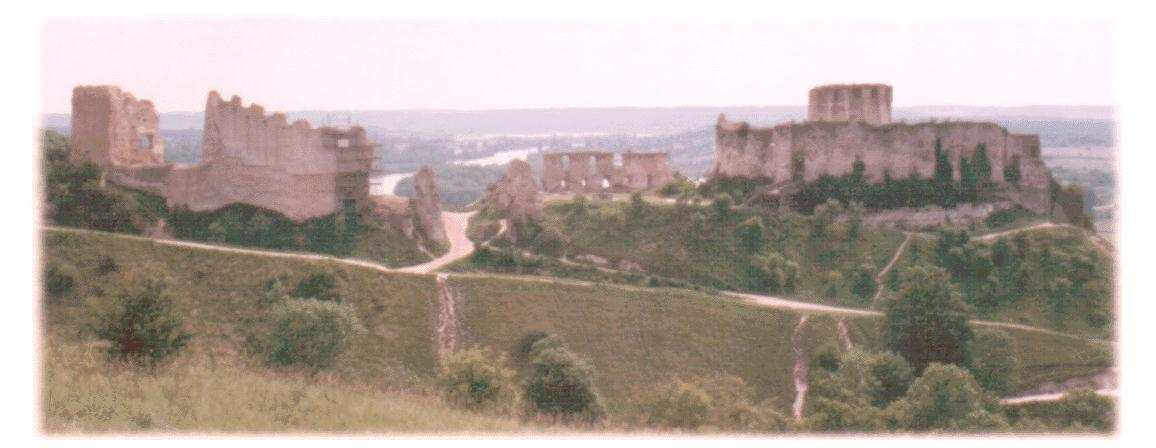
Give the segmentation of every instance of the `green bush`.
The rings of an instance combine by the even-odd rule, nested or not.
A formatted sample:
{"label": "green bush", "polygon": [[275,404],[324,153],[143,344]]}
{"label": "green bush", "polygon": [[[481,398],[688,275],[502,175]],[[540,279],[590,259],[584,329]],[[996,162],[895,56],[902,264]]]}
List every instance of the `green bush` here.
{"label": "green bush", "polygon": [[516,392],[513,380],[514,372],[505,366],[506,356],[494,353],[490,349],[472,348],[451,353],[446,356],[439,377],[439,384],[447,400],[453,405],[471,410],[492,410],[503,412],[511,411],[516,400]]}
{"label": "green bush", "polygon": [[715,219],[722,221],[727,220],[731,214],[731,208],[734,202],[731,196],[725,193],[720,193],[715,196],[711,205]]}
{"label": "green bush", "polygon": [[774,293],[794,290],[797,284],[799,275],[799,267],[797,263],[788,259],[780,254],[771,252],[765,255],[758,255],[754,257],[750,265],[748,274],[751,280],[751,287],[756,290]]}
{"label": "green bush", "polygon": [[948,363],[967,366],[967,348],[973,336],[968,323],[968,309],[950,283],[950,276],[942,269],[937,267],[915,266],[904,271],[902,286],[897,298],[888,304],[885,323],[886,339],[888,349],[904,357],[918,371],[931,362]]}
{"label": "green bush", "polygon": [[183,330],[181,321],[173,309],[172,302],[163,283],[149,280],[140,290],[118,294],[108,306],[97,313],[93,329],[96,336],[111,343],[109,350],[112,355],[143,363],[154,364],[174,354],[185,346],[191,337],[189,333]]}
{"label": "green bush", "polygon": [[838,346],[833,343],[828,343],[820,347],[812,357],[811,362],[811,366],[830,372],[835,372],[839,370],[840,366],[840,362],[841,355]]}
{"label": "green bush", "polygon": [[272,364],[283,365],[301,365],[317,369],[329,368],[347,348],[351,340],[359,330],[359,323],[353,311],[349,306],[334,302],[309,299],[290,299],[276,306],[271,312],[271,327],[263,348],[266,352],[266,361]]}
{"label": "green bush", "polygon": [[764,226],[760,217],[754,216],[741,223],[734,231],[736,241],[740,249],[747,253],[757,253],[761,251],[765,243]]}
{"label": "green bush", "polygon": [[56,264],[51,262],[44,271],[44,289],[48,297],[55,298],[61,297],[71,292],[75,285],[76,270],[70,266]]}
{"label": "green bush", "polygon": [[104,256],[98,264],[97,269],[97,275],[103,275],[117,271],[119,268],[114,258],[108,256]]}
{"label": "green bush", "polygon": [[668,428],[689,429],[693,430],[707,423],[712,415],[712,401],[708,394],[695,384],[676,380],[660,389],[658,398],[649,405],[648,425]]}
{"label": "green bush", "polygon": [[981,329],[976,332],[974,340],[970,343],[971,371],[976,380],[985,390],[998,394],[1007,394],[1015,388],[1018,365],[1018,359],[1014,349],[1013,339],[1006,331],[994,329]]}
{"label": "green bush", "polygon": [[865,301],[874,295],[878,286],[876,283],[874,272],[874,268],[871,264],[864,263],[856,267],[851,274],[851,293],[862,301]]}
{"label": "green bush", "polygon": [[605,417],[605,411],[601,396],[595,389],[593,381],[594,370],[589,361],[573,353],[563,346],[557,338],[545,338],[534,343],[531,350],[531,372],[524,386],[525,398],[532,412],[566,420],[577,419],[593,423]]}
{"label": "green bush", "polygon": [[917,431],[947,430],[956,431],[988,431],[1009,429],[1009,425],[998,411],[998,401],[987,395],[966,370],[950,364],[931,363],[920,377],[914,381],[903,398],[892,405],[892,413],[899,428]]}
{"label": "green bush", "polygon": [[299,282],[292,293],[293,297],[305,299],[310,298],[323,301],[341,302],[342,298],[336,290],[336,280],[332,274],[325,272],[313,274]]}

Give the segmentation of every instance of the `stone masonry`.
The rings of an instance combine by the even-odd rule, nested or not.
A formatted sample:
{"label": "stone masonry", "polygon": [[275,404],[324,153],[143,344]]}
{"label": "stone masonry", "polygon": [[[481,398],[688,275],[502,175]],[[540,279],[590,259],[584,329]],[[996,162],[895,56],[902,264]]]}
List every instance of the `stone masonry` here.
{"label": "stone masonry", "polygon": [[114,86],[79,86],[73,89],[72,106],[71,142],[73,150],[70,156],[74,162],[88,161],[103,167],[112,166],[138,167],[164,165],[163,141],[158,131],[158,116],[152,103],[147,100],[138,100],[133,95]]}
{"label": "stone masonry", "polygon": [[547,192],[633,192],[663,187],[674,178],[668,153],[659,152],[651,153],[639,153],[629,152],[622,154],[622,166],[614,166],[614,153],[602,151],[582,151],[576,152],[543,154],[542,189]]}
{"label": "stone masonry", "polygon": [[[872,96],[859,89],[862,103],[851,102],[861,113],[848,114],[844,109],[832,109],[827,99],[846,98],[846,87],[812,89],[810,115],[818,120],[786,123],[767,128],[755,128],[744,122],[730,122],[721,113],[716,126],[716,152],[711,177],[769,178],[779,182],[800,178],[808,182],[825,175],[842,175],[850,172],[855,161],[863,161],[866,169],[865,178],[879,183],[888,174],[894,178],[903,178],[913,174],[926,178],[933,177],[935,164],[934,149],[937,140],[953,162],[954,176],[959,178],[959,157],[974,155],[978,145],[984,145],[992,165],[992,181],[1003,185],[1003,168],[1012,164],[1018,165],[1022,174],[1021,189],[1014,193],[1013,200],[1038,213],[1048,213],[1050,205],[1046,192],[1051,179],[1050,174],[1040,158],[1040,141],[1037,135],[1013,134],[993,122],[952,122],[890,123],[890,89],[876,90],[875,97],[886,110],[875,114],[865,105]],[[833,92],[845,92],[837,97]]]}

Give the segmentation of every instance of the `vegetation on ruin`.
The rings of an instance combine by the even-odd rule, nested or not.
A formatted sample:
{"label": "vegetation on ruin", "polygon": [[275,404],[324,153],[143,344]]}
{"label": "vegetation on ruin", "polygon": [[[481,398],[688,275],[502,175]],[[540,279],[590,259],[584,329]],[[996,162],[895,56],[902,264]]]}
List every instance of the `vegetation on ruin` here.
{"label": "vegetation on ruin", "polygon": [[[432,338],[432,308],[436,292],[433,276],[393,274],[333,262],[276,258],[174,247],[115,235],[45,231],[44,262],[76,270],[74,289],[44,305],[45,418],[48,431],[419,431],[515,430],[541,427],[542,421],[522,422],[486,411],[459,412],[442,403]],[[604,400],[607,418],[603,427],[626,430],[645,429],[658,388],[675,381],[693,382],[695,377],[739,377],[750,389],[745,399],[764,419],[787,414],[793,391],[791,377],[794,355],[787,342],[800,316],[792,312],[753,306],[725,298],[676,289],[637,288],[451,275],[448,284],[465,298],[457,310],[465,347],[488,347],[496,353],[506,353],[520,383],[533,369],[520,352],[529,333],[548,333],[563,338],[569,351],[588,360],[594,374],[591,382]],[[271,283],[286,291],[319,271],[333,276],[334,288],[365,329],[349,339],[348,349],[320,374],[307,367],[269,365],[261,355],[245,350],[250,333],[278,302],[265,299]],[[93,307],[144,279],[163,279],[175,313],[194,337],[166,364],[149,373],[105,356],[94,335],[86,330]],[[1022,373],[1016,392],[1053,380],[1100,370],[1111,363],[1097,344],[1034,332],[1010,330]],[[883,350],[882,318],[851,318],[846,322],[856,345],[872,351]],[[812,314],[804,331],[804,348],[809,354],[836,341],[835,319]],[[109,257],[118,269],[101,270]],[[715,424],[707,422],[697,430],[711,431]],[[718,407],[714,392],[701,385]]]}

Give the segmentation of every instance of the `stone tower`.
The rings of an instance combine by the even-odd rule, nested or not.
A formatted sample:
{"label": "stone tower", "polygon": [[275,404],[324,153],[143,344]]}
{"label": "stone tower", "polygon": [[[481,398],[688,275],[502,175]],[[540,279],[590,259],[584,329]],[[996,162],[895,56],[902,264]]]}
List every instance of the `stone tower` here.
{"label": "stone tower", "polygon": [[816,87],[810,90],[809,97],[808,121],[831,122],[861,122],[873,125],[891,124],[892,87],[884,84],[842,84],[840,85],[827,85]]}

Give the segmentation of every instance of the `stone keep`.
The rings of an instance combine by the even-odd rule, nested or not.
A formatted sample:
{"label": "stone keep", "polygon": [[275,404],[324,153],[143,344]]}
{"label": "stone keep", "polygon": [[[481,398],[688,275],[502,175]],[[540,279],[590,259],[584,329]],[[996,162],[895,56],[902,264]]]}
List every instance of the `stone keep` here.
{"label": "stone keep", "polygon": [[158,166],[164,164],[163,141],[158,131],[159,120],[153,104],[147,100],[138,100],[133,95],[114,86],[79,86],[74,88],[72,93],[71,138],[72,152],[69,157],[75,162],[91,162],[104,168],[119,167]]}
{"label": "stone keep", "polygon": [[[716,124],[715,161],[710,173],[711,178],[742,177],[772,179],[778,183],[799,178],[809,183],[824,175],[841,175],[850,173],[855,161],[862,161],[866,167],[865,177],[868,181],[881,182],[887,174],[896,179],[916,175],[925,178],[933,177],[935,161],[934,148],[937,140],[953,162],[954,177],[959,179],[959,157],[971,157],[980,145],[984,145],[992,165],[992,182],[1002,185],[1004,167],[1018,165],[1022,174],[1021,189],[1014,194],[1021,205],[1038,213],[1048,213],[1050,206],[1046,192],[1052,177],[1040,157],[1040,141],[1037,135],[1015,134],[992,122],[946,122],[890,123],[890,88],[876,91],[875,99],[886,100],[887,111],[873,115],[863,102],[846,101],[850,86],[828,86],[813,89],[810,116],[819,118],[800,123],[792,122],[769,127],[752,127],[746,122],[730,122],[721,113]],[[830,105],[837,98],[847,105],[860,112],[850,113],[845,108]],[[867,88],[858,84],[862,98],[870,99]]]}
{"label": "stone keep", "polygon": [[809,93],[808,121],[827,122],[861,122],[876,125],[891,124],[891,111],[892,87],[882,84],[846,84],[844,85],[826,85],[813,88]]}

